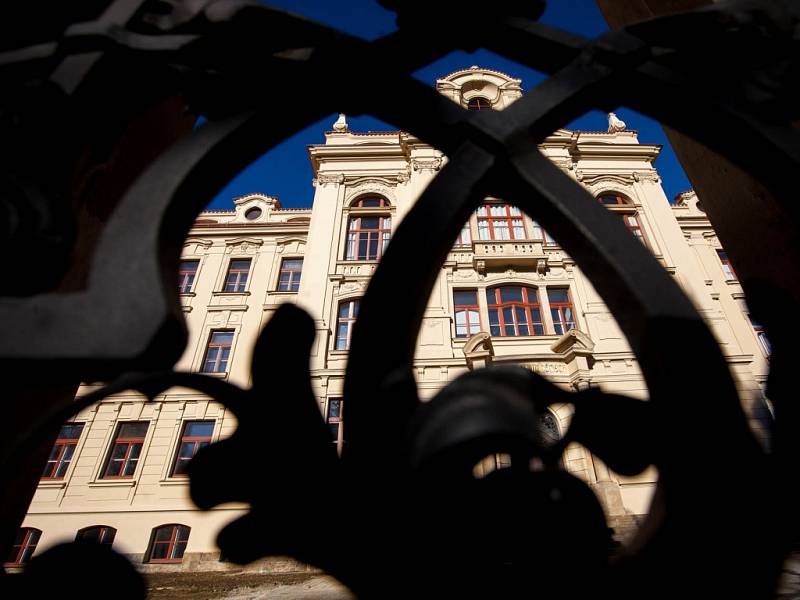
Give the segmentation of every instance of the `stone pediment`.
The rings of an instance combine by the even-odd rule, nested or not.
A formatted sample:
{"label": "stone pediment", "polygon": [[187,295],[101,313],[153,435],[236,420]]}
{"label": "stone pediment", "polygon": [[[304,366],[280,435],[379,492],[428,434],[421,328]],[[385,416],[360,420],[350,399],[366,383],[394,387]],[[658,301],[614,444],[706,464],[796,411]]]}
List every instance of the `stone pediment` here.
{"label": "stone pediment", "polygon": [[551,346],[551,351],[563,354],[569,352],[586,355],[592,354],[595,344],[588,334],[576,329],[572,329],[560,337]]}

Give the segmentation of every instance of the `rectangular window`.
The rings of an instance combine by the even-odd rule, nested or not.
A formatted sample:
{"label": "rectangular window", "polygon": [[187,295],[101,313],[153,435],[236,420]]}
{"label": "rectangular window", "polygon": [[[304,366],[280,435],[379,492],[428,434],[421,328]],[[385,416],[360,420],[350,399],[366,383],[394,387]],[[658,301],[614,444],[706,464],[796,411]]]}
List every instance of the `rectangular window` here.
{"label": "rectangular window", "polygon": [[181,476],[186,475],[188,465],[198,450],[210,444],[215,424],[214,421],[189,421],[184,424],[183,431],[171,476]]}
{"label": "rectangular window", "polygon": [[185,260],[180,262],[179,275],[179,285],[178,283],[179,293],[183,294],[192,292],[195,279],[199,264],[199,260]]}
{"label": "rectangular window", "polygon": [[521,240],[526,238],[522,214],[519,208],[506,204],[486,204],[479,207],[476,212],[478,226],[479,240]]}
{"label": "rectangular window", "polygon": [[378,260],[382,256],[389,244],[391,233],[391,216],[353,216],[349,218],[345,260]]}
{"label": "rectangular window", "polygon": [[721,263],[723,271],[725,274],[726,280],[731,281],[735,281],[738,279],[731,263],[726,252],[722,250],[718,250],[716,251]]}
{"label": "rectangular window", "polygon": [[459,247],[470,246],[472,243],[470,223],[468,222],[464,224],[454,245],[454,247]]}
{"label": "rectangular window", "polygon": [[533,240],[542,242],[544,246],[553,246],[557,245],[554,239],[535,221],[533,221],[533,229],[532,238]]}
{"label": "rectangular window", "polygon": [[128,422],[119,424],[103,474],[102,478],[132,478],[141,455],[141,451],[149,424],[148,422]]}
{"label": "rectangular window", "polygon": [[335,350],[345,350],[349,349],[353,326],[358,315],[359,305],[359,299],[340,303],[338,312],[335,345]]}
{"label": "rectangular window", "polygon": [[544,330],[537,288],[516,286],[501,286],[503,287],[488,288],[486,291],[489,319],[490,335],[495,336],[508,337],[538,335],[544,335]]}
{"label": "rectangular window", "polygon": [[281,264],[278,287],[278,291],[298,292],[303,263],[303,258],[298,259],[283,259]]}
{"label": "rectangular window", "polygon": [[14,567],[23,565],[27,563],[35,551],[41,535],[41,530],[30,528],[20,528],[13,544],[10,550],[4,565]]}
{"label": "rectangular window", "polygon": [[339,454],[341,453],[344,442],[343,429],[343,398],[329,398],[327,407],[326,422],[328,423],[332,436],[332,440],[336,447]]}
{"label": "rectangular window", "polygon": [[636,213],[623,213],[622,215],[624,223],[630,232],[641,242],[646,245],[644,236],[642,231]]}
{"label": "rectangular window", "polygon": [[751,315],[747,314],[757,338],[761,346],[767,357],[771,356],[771,344],[762,325],[758,322],[753,319]]}
{"label": "rectangular window", "polygon": [[84,424],[80,423],[69,423],[62,426],[57,439],[49,456],[43,473],[42,478],[48,480],[54,480],[63,479],[72,459],[80,437]]}
{"label": "rectangular window", "polygon": [[246,291],[246,286],[251,264],[251,259],[233,259],[230,261],[224,287],[224,292],[242,292]]}
{"label": "rectangular window", "polygon": [[553,320],[556,335],[562,335],[570,330],[575,328],[574,312],[574,308],[570,300],[567,289],[554,289],[548,288],[547,293],[550,306],[551,315]]}
{"label": "rectangular window", "polygon": [[477,298],[477,291],[473,290],[454,290],[454,312],[456,332],[456,337],[470,337],[480,331],[480,311]]}
{"label": "rectangular window", "polygon": [[220,330],[218,331],[211,331],[202,367],[201,372],[206,373],[227,373],[234,332],[229,330]]}

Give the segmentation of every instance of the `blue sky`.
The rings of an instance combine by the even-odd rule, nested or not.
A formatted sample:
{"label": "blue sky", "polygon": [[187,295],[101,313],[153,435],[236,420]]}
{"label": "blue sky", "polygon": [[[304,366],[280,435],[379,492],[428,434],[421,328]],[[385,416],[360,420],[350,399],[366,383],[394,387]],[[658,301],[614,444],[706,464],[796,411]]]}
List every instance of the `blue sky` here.
{"label": "blue sky", "polygon": [[[306,150],[307,144],[324,143],[324,132],[330,128],[337,115],[333,114],[299,132],[272,149],[245,169],[222,190],[208,206],[214,209],[232,209],[232,198],[251,192],[261,192],[278,197],[284,207],[310,207],[313,201],[312,172]],[[375,39],[394,30],[394,13],[384,9],[372,0],[351,0],[346,3],[334,3],[317,0],[273,0],[267,4],[288,10],[365,39]],[[498,70],[523,79],[523,88],[526,92],[544,79],[542,74],[484,50],[479,50],[473,53],[454,52],[416,72],[415,77],[433,87],[436,79],[456,70],[474,65]],[[671,199],[678,193],[691,187],[667,140],[659,123],[621,106],[616,112],[629,128],[639,131],[639,142],[661,144],[665,147],[656,162],[667,197]],[[541,21],[589,37],[594,37],[606,31],[607,27],[593,0],[550,0]],[[567,126],[571,129],[603,131],[607,128],[606,114],[593,110]],[[397,128],[368,116],[347,116],[352,131],[393,130]]]}

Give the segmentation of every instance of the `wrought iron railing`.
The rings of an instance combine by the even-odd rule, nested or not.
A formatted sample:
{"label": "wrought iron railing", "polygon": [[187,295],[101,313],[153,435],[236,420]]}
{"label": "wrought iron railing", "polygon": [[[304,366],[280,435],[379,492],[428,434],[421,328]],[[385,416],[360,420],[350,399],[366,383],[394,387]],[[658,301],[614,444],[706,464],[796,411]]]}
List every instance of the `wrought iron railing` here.
{"label": "wrought iron railing", "polygon": [[[722,2],[702,10],[647,21],[590,41],[537,23],[543,2],[498,2],[468,12],[455,3],[385,2],[398,12],[399,31],[369,43],[264,5],[222,0],[203,2],[99,2],[56,9],[51,26],[33,11],[11,17],[1,50],[4,246],[7,258],[0,310],[0,345],[11,423],[2,447],[3,544],[18,526],[37,476],[23,473],[65,417],[119,390],[136,389],[151,397],[176,384],[200,390],[233,410],[240,422],[234,435],[199,452],[190,467],[192,498],[202,510],[230,501],[249,502],[250,512],[219,532],[219,545],[228,560],[244,562],[279,553],[322,567],[362,596],[560,593],[564,595],[764,597],[773,591],[782,561],[797,536],[793,479],[797,438],[790,376],[792,340],[797,329],[796,264],[779,255],[785,279],[740,274],[755,316],[767,327],[774,350],[768,392],[778,412],[772,454],[766,455],[750,433],[727,364],[707,327],[673,280],[624,226],[538,151],[537,142],[588,110],[625,104],[686,134],[758,177],[789,217],[775,225],[797,236],[796,179],[800,158],[797,130],[800,7],[788,0]],[[283,138],[334,111],[371,114],[411,132],[450,157],[394,235],[363,299],[347,368],[348,447],[338,460],[311,391],[307,363],[314,330],[310,317],[290,305],[278,310],[255,345],[252,389],[244,390],[217,379],[169,371],[187,342],[175,282],[181,242],[197,214],[230,177]],[[456,380],[429,403],[418,402],[411,367],[417,331],[431,287],[462,225],[486,195],[501,197],[536,217],[583,269],[616,317],[641,365],[651,397],[648,404],[591,389],[567,394],[530,371],[488,368]],[[468,113],[410,76],[416,69],[454,50],[478,45],[552,76],[504,111]],[[559,469],[559,455],[569,441],[579,441],[622,475],[656,465],[660,476],[652,511],[631,545],[612,556],[602,510],[586,485]],[[32,562],[25,579],[5,577],[3,585],[43,591],[84,560],[96,561],[82,587],[136,577],[129,565],[109,551],[67,544]],[[557,444],[544,444],[536,424],[547,405],[564,401],[576,406],[570,429]],[[516,466],[538,456],[545,470],[505,469],[479,480],[470,476],[476,457],[507,452]],[[276,457],[267,488],[247,477],[244,458],[266,442]],[[320,493],[337,500],[343,535],[336,540],[311,516]],[[377,356],[382,314],[389,311],[400,335]],[[71,402],[76,381],[115,381],[101,391]],[[209,117],[206,125],[182,137],[184,109]],[[288,88],[314,92],[285,103],[270,88],[278,79]],[[747,238],[724,241],[732,256],[755,252]],[[475,520],[484,509],[499,515],[490,527]],[[158,140],[135,140],[135,124]],[[377,101],[367,90],[392,88]],[[725,453],[710,469],[706,457]],[[763,220],[756,203],[748,213]]]}

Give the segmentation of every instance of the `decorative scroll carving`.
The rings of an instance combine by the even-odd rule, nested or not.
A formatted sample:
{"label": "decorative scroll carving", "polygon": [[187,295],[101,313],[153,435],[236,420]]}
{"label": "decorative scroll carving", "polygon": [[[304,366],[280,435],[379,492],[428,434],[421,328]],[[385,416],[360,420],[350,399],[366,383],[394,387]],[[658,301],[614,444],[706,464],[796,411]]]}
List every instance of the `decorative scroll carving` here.
{"label": "decorative scroll carving", "polygon": [[442,158],[434,158],[432,159],[413,159],[411,160],[413,171],[430,171],[432,172],[439,171],[442,165]]}
{"label": "decorative scroll carving", "polygon": [[325,186],[331,184],[340,184],[344,183],[345,179],[344,174],[338,173],[330,174],[324,173],[318,175],[313,181],[313,185],[318,186]]}

